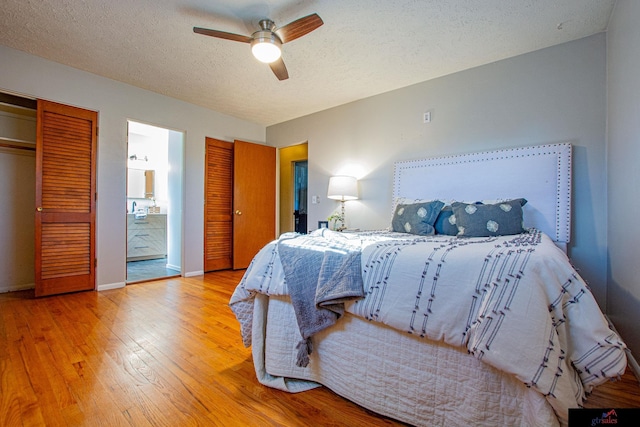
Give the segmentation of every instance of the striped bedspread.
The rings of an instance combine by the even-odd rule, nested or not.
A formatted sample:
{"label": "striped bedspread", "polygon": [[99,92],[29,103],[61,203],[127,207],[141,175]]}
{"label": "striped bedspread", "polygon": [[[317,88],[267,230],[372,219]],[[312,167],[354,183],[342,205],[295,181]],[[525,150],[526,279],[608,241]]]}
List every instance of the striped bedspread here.
{"label": "striped bedspread", "polygon": [[[416,236],[397,233],[377,232],[348,234],[319,230],[304,238],[321,242],[334,239],[348,240],[361,246],[361,267],[365,298],[345,303],[345,311],[375,322],[380,322],[406,333],[462,347],[480,360],[513,375],[528,386],[543,394],[559,414],[566,414],[569,407],[578,407],[594,386],[622,374],[626,367],[625,344],[609,327],[588,287],[571,265],[565,254],[544,234],[536,230],[513,236],[462,239],[448,236]],[[254,259],[229,302],[241,325],[245,345],[250,345],[253,296],[257,292],[269,295],[289,295],[276,241],[265,247]]]}

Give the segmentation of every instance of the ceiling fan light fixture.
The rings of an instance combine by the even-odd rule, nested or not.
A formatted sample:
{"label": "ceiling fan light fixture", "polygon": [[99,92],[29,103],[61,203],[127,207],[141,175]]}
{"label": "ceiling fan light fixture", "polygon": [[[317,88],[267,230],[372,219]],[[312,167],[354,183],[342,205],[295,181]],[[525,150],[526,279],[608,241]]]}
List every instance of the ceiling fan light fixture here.
{"label": "ceiling fan light fixture", "polygon": [[251,45],[252,52],[255,58],[261,62],[266,63],[271,63],[277,60],[281,57],[281,42],[275,34],[270,31],[259,31],[254,33]]}
{"label": "ceiling fan light fixture", "polygon": [[259,21],[260,30],[256,31],[250,36],[241,35],[217,30],[198,27],[194,27],[193,31],[198,34],[244,43],[250,44],[255,58],[261,62],[267,63],[277,78],[281,81],[289,78],[288,72],[283,60],[281,58],[281,45],[297,39],[305,35],[323,25],[322,19],[315,13],[301,18],[300,18],[281,27],[277,28],[272,20],[268,19],[263,19]]}

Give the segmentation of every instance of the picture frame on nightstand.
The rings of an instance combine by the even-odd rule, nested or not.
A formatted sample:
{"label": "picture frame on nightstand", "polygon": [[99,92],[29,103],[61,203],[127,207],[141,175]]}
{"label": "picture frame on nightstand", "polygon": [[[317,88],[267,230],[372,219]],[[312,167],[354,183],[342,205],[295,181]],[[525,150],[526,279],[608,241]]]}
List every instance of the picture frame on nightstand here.
{"label": "picture frame on nightstand", "polygon": [[318,229],[329,228],[328,221],[318,221]]}

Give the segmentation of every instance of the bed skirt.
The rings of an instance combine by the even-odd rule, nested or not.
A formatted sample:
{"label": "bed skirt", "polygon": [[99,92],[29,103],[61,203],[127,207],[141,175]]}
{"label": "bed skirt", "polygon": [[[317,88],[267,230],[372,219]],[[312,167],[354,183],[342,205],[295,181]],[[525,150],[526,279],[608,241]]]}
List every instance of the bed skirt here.
{"label": "bed skirt", "polygon": [[253,356],[258,378],[262,384],[292,392],[304,391],[322,384],[342,396],[374,412],[417,426],[558,426],[559,422],[552,408],[543,396],[515,379],[479,361],[464,351],[445,344],[418,338],[346,313],[337,324],[313,337],[313,351],[307,368],[296,367],[296,344],[301,340],[292,306],[287,297],[269,297],[258,295],[255,302],[253,326]]}

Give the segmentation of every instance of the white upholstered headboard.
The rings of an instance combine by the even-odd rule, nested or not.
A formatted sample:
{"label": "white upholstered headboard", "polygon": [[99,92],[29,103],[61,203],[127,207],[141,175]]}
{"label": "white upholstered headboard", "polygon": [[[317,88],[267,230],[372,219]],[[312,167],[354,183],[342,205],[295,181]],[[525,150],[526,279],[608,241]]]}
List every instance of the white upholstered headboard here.
{"label": "white upholstered headboard", "polygon": [[393,205],[398,198],[470,201],[505,199],[524,197],[529,202],[523,207],[525,227],[535,227],[548,235],[562,247],[570,241],[571,217],[571,144],[567,143],[556,144],[517,148],[470,154],[396,162],[394,168]]}

